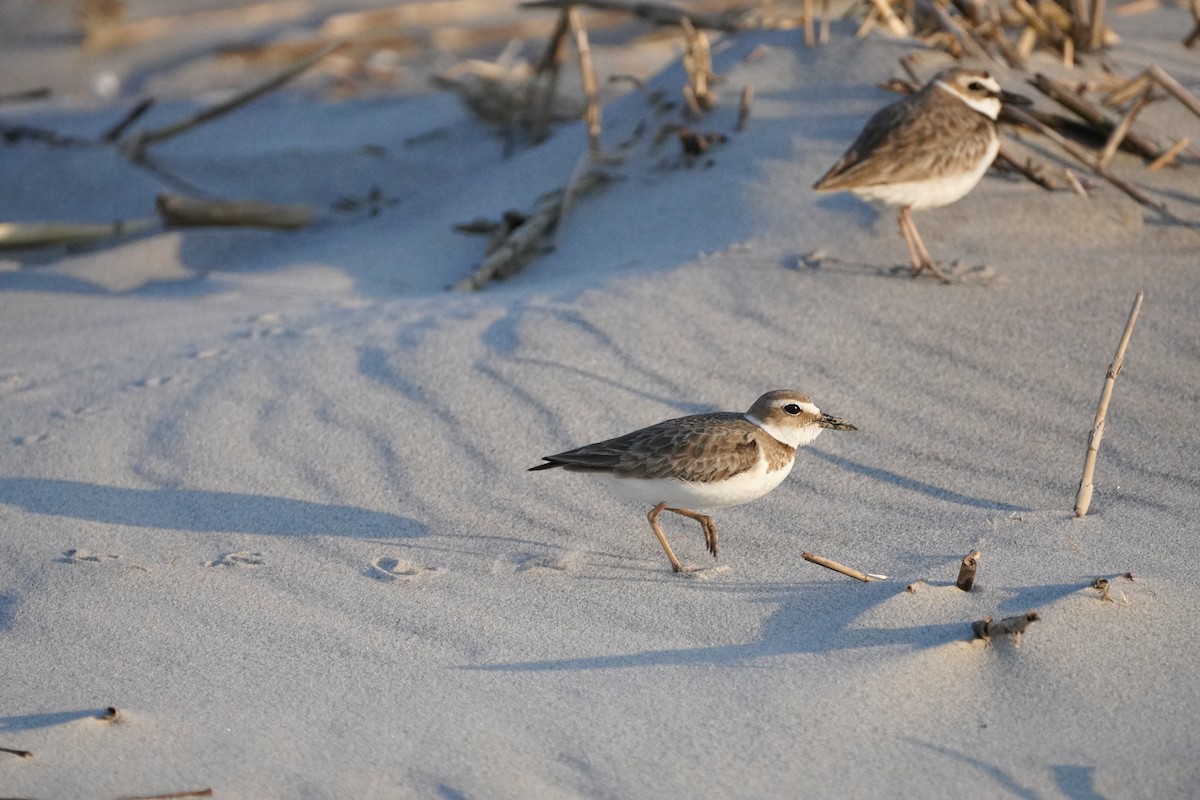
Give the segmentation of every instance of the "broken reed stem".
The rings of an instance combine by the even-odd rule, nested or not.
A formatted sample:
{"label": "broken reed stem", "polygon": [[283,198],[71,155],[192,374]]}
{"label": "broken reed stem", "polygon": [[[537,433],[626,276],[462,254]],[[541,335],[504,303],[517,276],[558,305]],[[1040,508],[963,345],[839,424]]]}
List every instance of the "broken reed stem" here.
{"label": "broken reed stem", "polygon": [[155,227],[158,221],[150,217],[107,223],[71,223],[51,221],[0,223],[0,250],[33,247],[80,245],[109,239],[135,235]]}
{"label": "broken reed stem", "polygon": [[994,636],[1005,635],[1013,635],[1015,646],[1020,647],[1022,634],[1031,623],[1042,619],[1036,612],[1030,611],[1023,615],[1005,618],[998,621],[993,621],[992,617],[988,616],[983,619],[972,624],[972,630],[976,638],[988,641]]}
{"label": "broken reed stem", "polygon": [[561,67],[565,60],[566,36],[570,29],[568,9],[564,8],[560,14],[542,57],[537,66],[534,79],[529,82],[527,112],[530,116],[527,122],[533,140],[536,144],[543,141],[549,136],[551,109],[557,92]]}
{"label": "broken reed stem", "polygon": [[815,44],[814,22],[815,10],[815,0],[803,0],[802,9],[803,19],[804,41],[806,47],[813,47]]}
{"label": "broken reed stem", "polygon": [[693,26],[688,18],[684,16],[679,23],[685,38],[685,52],[682,63],[688,76],[688,83],[683,92],[689,107],[694,116],[701,116],[715,106],[715,99],[710,89],[710,79],[712,75],[711,50],[707,35]]}
{"label": "broken reed stem", "polygon": [[1177,219],[1165,204],[1153,200],[1135,187],[1114,174],[1098,162],[1092,154],[1068,140],[1022,109],[1011,107],[1006,110],[1015,120],[1048,138],[1069,154],[1133,199],[1139,203],[1160,212],[1174,220]]}
{"label": "broken reed stem", "polygon": [[[1152,94],[1152,86],[1147,85],[1127,112],[1113,129],[1098,158],[1098,163],[1107,167],[1120,145],[1125,139],[1134,120],[1149,101]],[[1160,152],[1155,158],[1162,157]]]}
{"label": "broken reed stem", "polygon": [[140,158],[148,146],[162,142],[186,132],[196,127],[226,114],[262,96],[283,86],[344,45],[348,40],[344,38],[331,43],[266,80],[239,93],[228,100],[218,103],[175,123],[156,129],[136,133],[121,143],[122,149],[136,158]]}
{"label": "broken reed stem", "polygon": [[101,141],[107,143],[117,141],[128,128],[132,124],[149,110],[155,103],[154,98],[146,98],[138,103],[101,137]]}
{"label": "broken reed stem", "polygon": [[1139,292],[1135,298],[1130,314],[1113,360],[1109,367],[1092,429],[1089,435],[1083,471],[1076,497],[1074,511],[1076,517],[1080,518],[1086,515],[1093,493],[1093,477],[1098,451],[1104,432],[1105,418],[1116,378],[1122,368],[1125,353],[1144,298],[1144,292]]}
{"label": "broken reed stem", "polygon": [[[1112,134],[1117,127],[1101,109],[1056,81],[1041,73],[1037,74],[1027,82],[1039,91],[1073,113],[1103,134]],[[1136,133],[1130,132],[1123,137],[1125,148],[1148,160],[1152,160],[1160,155],[1162,148]]]}
{"label": "broken reed stem", "polygon": [[597,154],[600,150],[601,112],[597,96],[598,90],[596,75],[592,61],[588,37],[579,8],[573,5],[567,8],[568,24],[574,37],[579,59],[583,87],[586,100],[586,108],[585,117],[588,129],[589,145],[590,151]]}
{"label": "broken reed stem", "polygon": [[660,26],[678,25],[681,19],[686,15],[697,28],[727,32],[735,32],[759,26],[753,15],[741,10],[712,14],[692,13],[668,4],[649,2],[642,0],[526,0],[520,3],[520,8],[565,8],[579,5],[599,10],[626,12]]}
{"label": "broken reed stem", "polygon": [[1167,92],[1171,94],[1194,114],[1200,118],[1200,101],[1185,88],[1168,73],[1155,64],[1149,68],[1148,72]]}
{"label": "broken reed stem", "polygon": [[806,552],[801,555],[805,560],[855,579],[864,582],[872,582],[874,578],[864,573],[831,560],[811,553]]}
{"label": "broken reed stem", "polygon": [[1046,169],[1041,163],[1036,164],[1032,158],[1027,158],[1023,163],[1019,161],[1001,145],[996,158],[998,163],[1020,174],[1030,181],[1048,191],[1053,191],[1056,187],[1055,183],[1046,175]]}
{"label": "broken reed stem", "polygon": [[976,575],[978,563],[978,559],[982,554],[979,550],[975,550],[963,557],[956,581],[956,587],[965,592],[969,592],[972,590]]}
{"label": "broken reed stem", "polygon": [[999,69],[1000,65],[995,60],[975,39],[965,28],[934,0],[917,0],[917,5],[935,18],[942,29],[952,36],[967,54],[972,58],[985,64],[994,69]]}
{"label": "broken reed stem", "polygon": [[1098,50],[1102,47],[1104,35],[1105,27],[1104,15],[1106,0],[1092,0],[1090,12],[1090,25],[1088,41],[1088,49],[1093,50]]}
{"label": "broken reed stem", "polygon": [[1190,141],[1187,137],[1183,137],[1165,151],[1162,155],[1147,166],[1148,171],[1157,171],[1168,165],[1184,151],[1188,148]]}
{"label": "broken reed stem", "polygon": [[34,754],[30,751],[23,750],[4,747],[0,747],[0,752],[11,754],[20,758],[31,759]]}
{"label": "broken reed stem", "polygon": [[117,799],[120,800],[176,800],[180,798],[205,797],[209,797],[213,796],[213,790],[209,788],[194,790],[188,790],[171,793],[153,795],[125,796]]}

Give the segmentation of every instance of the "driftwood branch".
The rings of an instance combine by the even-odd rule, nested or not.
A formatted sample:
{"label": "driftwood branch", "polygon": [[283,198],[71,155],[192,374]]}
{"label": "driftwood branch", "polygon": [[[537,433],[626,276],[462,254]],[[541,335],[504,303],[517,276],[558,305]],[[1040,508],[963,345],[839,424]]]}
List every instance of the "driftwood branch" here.
{"label": "driftwood branch", "polygon": [[1099,448],[1104,433],[1105,417],[1117,375],[1121,371],[1126,350],[1144,298],[1144,292],[1139,292],[1136,296],[1114,358],[1109,367],[1092,428],[1089,435],[1083,471],[1076,497],[1074,511],[1076,517],[1082,517],[1086,515],[1093,493],[1093,476]]}
{"label": "driftwood branch", "polygon": [[156,207],[165,224],[177,227],[253,227],[289,230],[299,230],[310,224],[315,217],[315,210],[308,205],[271,203],[256,201],[204,200],[163,193],[156,198]]}
{"label": "driftwood branch", "polygon": [[833,561],[829,559],[810,553],[806,552],[801,554],[805,560],[855,579],[864,582],[870,582],[876,579],[876,577],[862,572]]}
{"label": "driftwood branch", "polygon": [[148,146],[165,141],[228,113],[262,96],[283,86],[344,45],[347,40],[341,39],[325,46],[306,58],[258,84],[240,92],[228,100],[215,104],[173,124],[151,130],[137,132],[121,142],[122,149],[136,158],[140,157]]}
{"label": "driftwood branch", "polygon": [[1015,646],[1020,647],[1022,634],[1031,622],[1040,621],[1040,617],[1036,612],[1030,611],[1023,615],[1005,618],[998,621],[993,621],[992,617],[988,616],[983,619],[972,624],[972,630],[976,638],[988,641],[994,636],[1007,635],[1013,635]]}
{"label": "driftwood branch", "polygon": [[975,580],[978,563],[978,559],[982,554],[979,550],[974,550],[969,554],[964,556],[961,562],[960,569],[956,581],[956,587],[965,592],[971,592]]}

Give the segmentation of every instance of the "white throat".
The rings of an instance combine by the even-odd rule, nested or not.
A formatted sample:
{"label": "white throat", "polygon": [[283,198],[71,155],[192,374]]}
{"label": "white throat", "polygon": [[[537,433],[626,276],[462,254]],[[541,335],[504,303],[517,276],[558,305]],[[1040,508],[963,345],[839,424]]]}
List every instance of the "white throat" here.
{"label": "white throat", "polygon": [[966,97],[939,79],[935,84],[940,89],[950,94],[958,100],[993,120],[997,119],[1001,109],[1001,101],[995,97],[987,97],[981,99]]}
{"label": "white throat", "polygon": [[805,446],[815,440],[823,429],[815,423],[799,427],[793,426],[785,427],[765,422],[750,414],[744,414],[747,420],[761,429],[778,441],[794,448]]}

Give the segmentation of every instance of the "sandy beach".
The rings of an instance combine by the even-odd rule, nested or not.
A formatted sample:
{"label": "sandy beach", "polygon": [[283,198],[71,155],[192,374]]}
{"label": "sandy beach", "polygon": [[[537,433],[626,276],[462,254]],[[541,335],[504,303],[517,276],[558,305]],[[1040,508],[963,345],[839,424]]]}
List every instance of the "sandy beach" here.
{"label": "sandy beach", "polygon": [[[657,131],[682,119],[680,43],[654,44],[665,65],[603,109],[604,186],[574,199],[548,250],[515,276],[475,292],[446,291],[482,261],[487,241],[453,226],[525,208],[572,181],[589,146],[583,122],[557,125],[545,143],[514,148],[448,91],[369,91],[337,97],[313,75],[150,151],[168,178],[132,164],[117,148],[0,140],[0,222],[154,218],[154,197],[186,180],[211,196],[311,204],[318,218],[301,231],[163,228],[91,246],[0,250],[0,746],[32,757],[0,752],[0,797],[108,799],[210,789],[217,798],[1107,798],[1188,798],[1200,780],[1200,584],[1194,558],[1200,514],[1200,230],[1200,165],[1192,153],[1162,171],[1120,152],[1110,166],[1176,215],[1166,220],[1072,163],[1090,196],[992,172],[961,202],[915,215],[926,243],[956,280],[911,279],[894,212],[809,188],[893,94],[878,88],[910,53],[922,78],[951,63],[946,54],[838,19],[827,44],[807,49],[797,29],[712,36],[718,106],[691,127],[726,137],[694,160]],[[744,410],[765,390],[793,387],[860,430],[828,432],[800,452],[790,478],[760,501],[715,512],[722,552],[714,563],[694,522],[663,519],[676,554],[699,572],[673,575],[639,505],[621,502],[579,474],[526,471],[544,456],[688,413]],[[162,98],[136,125],[161,127],[268,73],[226,75],[201,58],[170,60],[166,42],[63,61],[70,3],[11,5],[0,53],[1,94],[49,85],[48,98],[0,103],[0,123],[95,139],[147,92]],[[1200,63],[1179,42],[1193,22],[1185,7],[1111,18],[1123,41],[1104,57],[1127,75],[1156,63],[1200,95]],[[1109,408],[1090,513],[1076,520],[1072,505],[1104,376],[1137,292],[1146,296]],[[1143,112],[1146,129],[1200,142],[1200,119],[1165,101]],[[1023,638],[973,639],[973,621],[1038,613]],[[1060,168],[1069,161],[1043,138],[1005,132],[1006,145]],[[886,578],[862,584],[804,561],[811,552]],[[973,591],[954,586],[962,556],[981,552]],[[181,42],[205,54],[228,34],[206,28]],[[317,3],[288,26],[308,31],[337,4]],[[89,89],[102,68],[122,77],[111,97]],[[750,123],[735,131],[742,87],[754,87]],[[1030,70],[1069,75],[1048,53],[1034,54]],[[1003,86],[1035,96],[1017,72],[997,73]]]}

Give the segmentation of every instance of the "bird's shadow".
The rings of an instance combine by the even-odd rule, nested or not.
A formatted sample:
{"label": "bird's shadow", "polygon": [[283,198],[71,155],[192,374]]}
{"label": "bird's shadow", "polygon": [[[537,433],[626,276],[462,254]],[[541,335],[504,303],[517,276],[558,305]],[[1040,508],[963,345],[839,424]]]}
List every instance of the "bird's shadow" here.
{"label": "bird's shadow", "polygon": [[[963,592],[959,617],[945,622],[897,627],[863,626],[856,622],[873,608],[906,591],[904,583],[897,581],[876,581],[865,584],[836,580],[786,587],[713,587],[698,584],[697,590],[753,594],[752,602],[779,604],[761,625],[758,638],[743,643],[548,660],[467,665],[461,668],[480,671],[525,672],[639,668],[649,666],[743,667],[758,662],[765,657],[803,653],[821,653],[887,646],[923,650],[975,639],[971,626],[979,615],[972,595]],[[1011,587],[997,610],[1000,614],[1014,613],[1054,602],[1087,586],[1087,579],[1072,583]]]}
{"label": "bird's shadow", "polygon": [[351,506],[319,503],[291,498],[217,491],[163,487],[148,489],[118,487],[69,480],[0,477],[0,502],[34,513],[129,526],[203,532],[227,532],[290,536],[335,535],[350,537],[423,537],[427,531],[424,524],[403,516]]}

